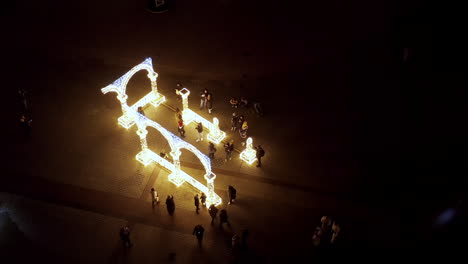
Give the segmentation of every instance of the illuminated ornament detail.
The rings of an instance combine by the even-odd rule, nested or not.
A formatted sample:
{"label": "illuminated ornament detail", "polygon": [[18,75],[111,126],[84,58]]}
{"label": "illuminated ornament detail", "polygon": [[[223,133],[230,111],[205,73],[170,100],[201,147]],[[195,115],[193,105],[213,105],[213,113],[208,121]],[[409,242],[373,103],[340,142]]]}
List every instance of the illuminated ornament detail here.
{"label": "illuminated ornament detail", "polygon": [[[138,107],[144,107],[149,104],[151,104],[156,107],[165,101],[165,97],[157,92],[157,87],[156,80],[158,75],[153,70],[151,58],[147,58],[144,62],[136,66],[123,76],[110,85],[100,90],[105,94],[109,92],[117,92],[117,98],[121,103],[123,115],[118,119],[118,123],[127,129],[136,124],[137,128],[137,134],[140,138],[140,143],[142,150],[136,155],[136,159],[146,166],[154,162],[171,171],[168,177],[169,180],[177,186],[181,185],[186,181],[202,192],[206,193],[208,206],[212,204],[218,205],[222,203],[222,199],[214,192],[214,180],[216,176],[211,170],[211,161],[209,157],[200,152],[197,148],[181,139],[157,123],[138,112]],[[126,86],[130,78],[140,70],[147,70],[151,81],[152,91],[130,107],[127,104]],[[194,154],[200,161],[205,169],[205,173],[204,177],[207,182],[207,186],[202,184],[180,169],[180,161],[181,149],[186,149]],[[152,127],[159,131],[168,142],[170,146],[171,150],[172,163],[158,155],[148,148],[146,139],[147,133],[147,127]],[[183,98],[185,93],[187,97],[190,92],[186,89],[180,91]]]}
{"label": "illuminated ornament detail", "polygon": [[253,141],[251,137],[249,137],[246,142],[246,149],[240,153],[240,158],[244,161],[250,165],[256,160],[257,160],[256,155],[256,150],[253,148],[252,143]]}

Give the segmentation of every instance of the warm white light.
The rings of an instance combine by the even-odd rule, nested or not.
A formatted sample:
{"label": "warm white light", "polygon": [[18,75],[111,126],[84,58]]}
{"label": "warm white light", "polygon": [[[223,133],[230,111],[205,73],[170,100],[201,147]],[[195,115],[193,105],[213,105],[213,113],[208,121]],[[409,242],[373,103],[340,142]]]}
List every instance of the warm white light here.
{"label": "warm white light", "polygon": [[250,165],[257,159],[256,156],[256,151],[253,147],[252,145],[252,141],[253,141],[251,137],[249,137],[246,142],[246,148],[245,150],[241,152],[240,157],[241,159]]}
{"label": "warm white light", "polygon": [[[138,65],[110,85],[100,90],[105,94],[109,92],[117,92],[117,98],[121,104],[123,115],[118,118],[118,123],[127,129],[136,124],[138,128],[137,133],[140,138],[140,142],[142,150],[135,156],[137,160],[146,166],[154,162],[171,171],[168,177],[169,181],[173,182],[176,186],[180,186],[186,181],[202,192],[207,193],[207,201],[208,205],[214,204],[218,205],[222,203],[222,199],[214,192],[214,180],[216,176],[211,170],[211,160],[205,155],[192,145],[184,141],[164,128],[159,124],[153,121],[137,112],[138,108],[151,104],[156,107],[165,101],[165,97],[157,91],[157,84],[156,80],[158,75],[154,72],[151,59],[147,58],[144,62]],[[127,104],[126,86],[130,78],[140,70],[146,70],[151,81],[152,91],[146,95],[130,107]],[[188,108],[188,96],[190,93],[189,89],[184,88],[179,92],[184,101],[184,109],[183,114],[186,125],[192,121],[202,122],[203,126],[207,127],[212,134],[213,142],[218,143],[225,137],[225,133],[219,129],[218,120],[214,117],[213,124],[204,119],[189,109]],[[187,149],[198,157],[205,169],[205,177],[208,187],[202,184],[180,169],[180,161],[181,149]],[[148,148],[146,139],[148,126],[156,129],[163,135],[170,145],[173,163],[159,156]]]}
{"label": "warm white light", "polygon": [[219,122],[217,118],[215,117],[214,117],[210,132],[207,136],[207,139],[215,144],[217,144],[221,142],[226,136],[226,133],[220,130],[219,127]]}

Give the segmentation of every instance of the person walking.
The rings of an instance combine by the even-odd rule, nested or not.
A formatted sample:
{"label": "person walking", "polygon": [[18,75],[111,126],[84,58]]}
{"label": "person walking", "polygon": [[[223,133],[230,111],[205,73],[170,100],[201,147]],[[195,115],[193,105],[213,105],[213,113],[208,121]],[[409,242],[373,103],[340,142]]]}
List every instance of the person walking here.
{"label": "person walking", "polygon": [[234,149],[233,140],[230,140],[232,141],[226,143],[225,145],[224,143],[224,147],[226,154],[225,162],[227,162],[227,161],[232,159],[232,153]]}
{"label": "person walking", "polygon": [[203,89],[205,90],[201,93],[200,94],[200,110],[206,107],[207,99],[206,99],[208,94],[209,94],[208,90],[207,89]]}
{"label": "person walking", "polygon": [[217,207],[213,204],[211,204],[209,208],[209,213],[212,219],[211,224],[212,226],[214,223],[214,221],[217,215],[218,211]]}
{"label": "person walking", "polygon": [[166,201],[167,210],[170,215],[172,215],[173,214],[175,210],[175,205],[174,198],[171,194],[171,196],[168,195]]}
{"label": "person walking", "polygon": [[232,204],[235,201],[236,197],[236,190],[233,186],[229,185],[228,188],[228,194],[229,200],[228,204]]}
{"label": "person walking", "polygon": [[182,120],[179,120],[178,123],[178,131],[181,137],[184,138],[185,136],[184,124]]}
{"label": "person walking", "polygon": [[206,200],[207,196],[203,193],[205,192],[202,192],[200,198],[200,202],[201,200],[202,205],[206,207]]}
{"label": "person walking", "polygon": [[263,149],[259,144],[256,148],[255,146],[256,153],[256,157],[258,162],[256,167],[261,167],[261,158],[265,155],[265,151]]}
{"label": "person walking", "polygon": [[235,131],[238,125],[238,121],[239,117],[237,116],[236,112],[233,112],[231,119],[231,131]]}
{"label": "person walking", "polygon": [[138,112],[138,113],[144,116],[145,116],[145,114],[143,109],[140,105],[140,108],[139,106],[137,110]]}
{"label": "person walking", "polygon": [[159,204],[159,197],[157,191],[153,188],[151,188],[151,191],[150,191],[152,199],[152,206],[156,205],[154,204]]}
{"label": "person walking", "polygon": [[198,215],[199,211],[199,205],[200,203],[199,198],[197,193],[194,197],[194,204],[196,208],[196,212]]}
{"label": "person walking", "polygon": [[206,106],[208,109],[208,113],[211,114],[212,114],[213,104],[213,97],[211,93],[208,93],[206,97]]}
{"label": "person walking", "polygon": [[127,226],[123,227],[122,227],[120,231],[120,237],[125,247],[131,247],[132,245],[130,238],[130,228]]}
{"label": "person walking", "polygon": [[228,220],[228,215],[226,210],[224,209],[222,209],[220,213],[220,228],[222,228],[222,224],[225,223],[229,226],[230,226],[230,224]]}
{"label": "person walking", "polygon": [[196,236],[197,238],[199,247],[201,248],[202,244],[203,237],[204,233],[204,228],[202,227],[203,226],[199,224],[195,226],[192,234]]}
{"label": "person walking", "polygon": [[196,141],[196,142],[203,141],[203,126],[201,122],[199,122],[196,128],[196,129],[198,133],[198,137]]}
{"label": "person walking", "polygon": [[209,147],[208,145],[209,151],[209,155],[208,155],[210,159],[214,159],[215,152],[217,151],[217,150],[212,142],[209,142]]}

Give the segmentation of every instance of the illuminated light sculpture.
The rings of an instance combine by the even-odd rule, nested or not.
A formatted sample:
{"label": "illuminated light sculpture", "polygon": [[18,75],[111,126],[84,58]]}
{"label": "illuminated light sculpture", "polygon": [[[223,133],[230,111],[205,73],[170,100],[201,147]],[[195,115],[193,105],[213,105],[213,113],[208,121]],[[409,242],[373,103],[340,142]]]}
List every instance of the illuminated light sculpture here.
{"label": "illuminated light sculpture", "polygon": [[213,122],[210,122],[196,113],[189,109],[188,104],[188,98],[190,91],[186,88],[182,88],[179,92],[182,98],[183,109],[182,114],[185,126],[189,124],[193,121],[197,123],[202,123],[203,127],[207,128],[211,132],[207,134],[207,139],[215,144],[219,144],[226,136],[225,132],[219,129],[219,120],[215,117],[213,118]]}
{"label": "illuminated light sculpture", "polygon": [[[142,150],[136,155],[136,159],[146,166],[154,162],[165,168],[171,172],[167,178],[178,187],[187,182],[202,192],[206,193],[208,206],[212,204],[218,205],[222,203],[222,199],[214,191],[214,180],[216,176],[211,170],[211,161],[209,157],[200,152],[197,148],[181,139],[155,122],[137,112],[138,107],[143,107],[149,103],[156,107],[165,101],[165,97],[157,92],[157,87],[156,82],[157,74],[153,71],[150,57],[110,85],[100,90],[105,94],[109,92],[117,92],[117,97],[121,104],[123,115],[119,118],[118,123],[127,129],[131,127],[135,124],[137,125],[137,134],[140,138],[140,143]],[[151,79],[152,91],[130,107],[125,103],[128,97],[125,93],[127,84],[130,78],[138,71],[143,69],[147,70],[149,79]],[[180,169],[180,161],[181,149],[186,149],[193,153],[201,162],[205,170],[204,178],[207,182],[207,187]],[[171,150],[172,163],[158,155],[148,148],[146,136],[148,135],[147,126],[157,129],[169,143]],[[187,97],[190,92],[184,88],[181,94]],[[187,103],[183,106],[188,108]]]}
{"label": "illuminated light sculpture", "polygon": [[253,148],[252,143],[253,141],[251,137],[249,137],[246,142],[246,149],[240,153],[240,159],[244,161],[250,165],[256,160],[257,160],[256,155],[256,150]]}
{"label": "illuminated light sculpture", "polygon": [[[149,103],[156,107],[165,101],[165,97],[157,91],[157,80],[158,74],[154,71],[151,58],[147,58],[145,61],[134,67],[128,72],[113,83],[101,89],[102,93],[106,94],[109,92],[117,92],[117,99],[120,101],[123,115],[118,118],[118,124],[128,129],[135,123],[132,113],[138,109],[138,107],[145,107]],[[128,97],[126,93],[126,87],[132,76],[140,70],[145,70],[148,72],[147,76],[151,82],[151,92],[146,95],[133,105],[134,106],[129,107],[127,103]]]}

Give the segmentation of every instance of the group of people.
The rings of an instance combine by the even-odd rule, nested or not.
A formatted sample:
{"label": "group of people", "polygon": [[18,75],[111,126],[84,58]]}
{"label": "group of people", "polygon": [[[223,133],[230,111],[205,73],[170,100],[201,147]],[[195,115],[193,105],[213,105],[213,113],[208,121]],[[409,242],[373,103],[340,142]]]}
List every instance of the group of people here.
{"label": "group of people", "polygon": [[335,222],[337,221],[332,220],[330,216],[322,216],[321,220],[320,221],[320,225],[315,228],[314,233],[312,237],[312,242],[314,246],[318,246],[323,242],[332,244],[335,243],[340,232],[340,225]]}
{"label": "group of people", "polygon": [[200,101],[200,110],[205,108],[207,109],[209,114],[212,114],[213,106],[213,97],[211,93],[206,89],[204,89],[204,90],[200,95],[201,100]]}
{"label": "group of people", "polygon": [[[229,221],[227,210],[223,209],[219,210],[213,203],[208,208],[208,212],[211,218],[211,225],[214,225],[214,223],[217,218],[219,211],[219,227],[222,228],[224,223],[230,227],[231,225]],[[235,234],[232,239],[232,247],[235,248],[242,246],[246,247],[246,242],[249,232],[247,229],[243,229],[241,237]],[[207,197],[205,193],[201,191],[200,196],[197,192],[194,197],[194,202],[196,213],[199,214],[200,204],[206,208],[207,204]],[[129,247],[132,245],[130,241],[130,229],[127,225],[120,230],[120,237],[123,242],[125,247]],[[193,233],[197,238],[200,248],[202,243],[204,232],[205,230],[201,224],[199,224],[194,227]],[[170,215],[173,215],[175,208],[175,204],[173,195],[168,195],[166,200],[166,204],[167,210]],[[229,185],[228,188],[228,196],[229,200],[228,204],[231,204],[235,201],[237,192],[233,186]],[[151,188],[150,193],[153,207],[159,204],[159,196],[155,188]]]}
{"label": "group of people", "polygon": [[263,116],[263,108],[259,102],[248,103],[250,102],[244,97],[240,97],[240,100],[239,100],[235,97],[231,97],[230,102],[232,108],[239,108],[252,109],[259,117]]}
{"label": "group of people", "polygon": [[[238,115],[235,111],[231,118],[231,131],[239,130],[239,134],[242,139],[247,139],[247,132],[249,127],[244,115]],[[200,94],[200,109],[208,108],[208,113],[211,114],[213,109],[213,96],[206,88]],[[180,137],[185,138],[185,129],[182,111],[178,108],[176,108],[175,114]],[[234,140],[231,140],[223,145],[225,152],[225,162],[232,159],[232,153],[234,150]],[[230,101],[234,108],[241,107],[248,107],[249,103],[245,97],[241,97],[240,101],[233,97]],[[203,136],[204,128],[202,122],[197,122],[195,129],[197,132],[197,137],[196,142],[203,141],[204,135]],[[257,162],[257,167],[261,167],[261,160],[265,153],[264,149],[259,145],[255,146]],[[213,142],[209,142],[208,147],[208,155],[210,159],[214,159],[217,150]],[[180,90],[182,89],[182,85],[179,81],[175,90],[177,95],[180,95]],[[245,145],[244,141],[241,145]]]}

